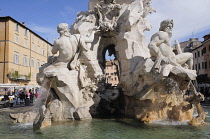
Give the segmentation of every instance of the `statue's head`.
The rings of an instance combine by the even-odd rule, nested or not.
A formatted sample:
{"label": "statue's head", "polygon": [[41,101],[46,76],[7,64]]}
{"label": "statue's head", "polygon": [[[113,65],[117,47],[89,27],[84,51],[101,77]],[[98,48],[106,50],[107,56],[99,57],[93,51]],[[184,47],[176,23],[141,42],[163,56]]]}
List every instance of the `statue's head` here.
{"label": "statue's head", "polygon": [[61,34],[67,34],[65,35],[69,34],[69,30],[68,25],[67,23],[60,23],[57,27],[57,32]]}
{"label": "statue's head", "polygon": [[172,32],[173,24],[174,26],[173,20],[169,19],[165,20],[163,20],[160,24],[160,26],[159,31],[163,31],[168,33],[170,37],[172,36]]}

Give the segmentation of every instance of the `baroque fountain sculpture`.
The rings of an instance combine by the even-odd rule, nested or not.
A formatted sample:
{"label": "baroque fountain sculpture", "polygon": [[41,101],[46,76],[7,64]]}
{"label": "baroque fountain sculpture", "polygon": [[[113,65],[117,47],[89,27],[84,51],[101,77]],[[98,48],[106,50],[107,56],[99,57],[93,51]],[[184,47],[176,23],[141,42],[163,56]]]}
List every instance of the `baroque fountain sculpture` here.
{"label": "baroque fountain sculpture", "polygon": [[[59,24],[57,28],[60,38],[56,39],[52,51],[53,54],[59,53],[58,57],[50,57],[47,64],[42,66],[37,76],[37,81],[42,87],[39,99],[36,105],[36,113],[34,117],[34,128],[37,129],[51,125],[53,122],[90,119],[98,112],[93,108],[97,108],[100,98],[106,90],[104,86],[104,75],[105,51],[110,50],[116,57],[119,63],[119,78],[120,82],[118,87],[119,91],[123,96],[120,114],[129,117],[138,119],[145,123],[149,123],[155,120],[161,120],[170,119],[180,121],[189,121],[188,124],[197,125],[203,124],[207,113],[204,112],[200,104],[204,97],[201,93],[197,92],[192,82],[196,77],[196,71],[192,70],[193,60],[193,55],[190,53],[183,53],[177,40],[172,47],[170,43],[172,34],[172,29],[174,25],[173,20],[165,20],[161,22],[159,31],[153,35],[148,46],[143,32],[150,30],[151,26],[149,22],[146,18],[147,14],[155,11],[151,6],[151,0],[90,0],[89,5],[89,11],[79,13],[75,22],[69,29],[68,24],[64,23]],[[198,117],[193,117],[194,105],[197,109]],[[106,96],[113,101],[117,100],[110,96]],[[187,90],[190,90],[191,94],[186,94]]]}

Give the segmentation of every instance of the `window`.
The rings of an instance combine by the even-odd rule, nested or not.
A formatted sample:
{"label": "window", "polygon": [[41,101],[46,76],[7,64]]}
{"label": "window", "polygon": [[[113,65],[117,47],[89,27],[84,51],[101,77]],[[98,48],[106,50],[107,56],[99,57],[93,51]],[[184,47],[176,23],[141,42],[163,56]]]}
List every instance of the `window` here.
{"label": "window", "polygon": [[15,64],[19,64],[19,53],[18,52],[14,52],[14,62]]}
{"label": "window", "polygon": [[204,63],[204,68],[207,69],[207,62]]}
{"label": "window", "polygon": [[40,53],[40,46],[38,46],[37,49],[37,53]]}
{"label": "window", "polygon": [[25,29],[25,34],[23,35],[28,36],[28,31],[29,30]]}
{"label": "window", "polygon": [[32,41],[34,41],[34,35],[32,33],[31,37],[32,35]]}
{"label": "window", "polygon": [[195,64],[195,68],[197,72],[197,64]]}
{"label": "window", "polygon": [[195,59],[196,57],[196,52],[195,54]]}
{"label": "window", "polygon": [[31,48],[34,52],[34,43],[31,44]]}
{"label": "window", "polygon": [[40,60],[37,59],[37,69],[41,68],[40,67]]}
{"label": "window", "polygon": [[206,52],[206,47],[204,47],[203,50],[203,54],[207,53]]}
{"label": "window", "polygon": [[210,60],[209,62],[209,69],[210,67]]}
{"label": "window", "polygon": [[42,50],[42,55],[44,55],[44,47]]}
{"label": "window", "polygon": [[210,50],[210,44],[209,46],[209,52]]}
{"label": "window", "polygon": [[15,31],[19,32],[19,25],[16,23]]}
{"label": "window", "polygon": [[49,44],[48,46],[48,51],[51,51],[52,49],[52,48]]}
{"label": "window", "polygon": [[19,44],[18,43],[19,41],[19,37],[16,33],[15,36],[15,43]]}
{"label": "window", "polygon": [[23,58],[23,64],[24,66],[28,66],[28,60],[27,55],[24,55]]}
{"label": "window", "polygon": [[198,65],[198,70],[200,70],[200,62]]}
{"label": "window", "polygon": [[200,51],[196,52],[198,53],[198,57],[200,57]]}
{"label": "window", "polygon": [[27,47],[27,40],[25,38],[24,43],[24,47]]}
{"label": "window", "polygon": [[31,61],[30,66],[33,67],[34,67],[34,58],[31,58]]}
{"label": "window", "polygon": [[34,73],[32,71],[31,75],[31,79],[34,79]]}

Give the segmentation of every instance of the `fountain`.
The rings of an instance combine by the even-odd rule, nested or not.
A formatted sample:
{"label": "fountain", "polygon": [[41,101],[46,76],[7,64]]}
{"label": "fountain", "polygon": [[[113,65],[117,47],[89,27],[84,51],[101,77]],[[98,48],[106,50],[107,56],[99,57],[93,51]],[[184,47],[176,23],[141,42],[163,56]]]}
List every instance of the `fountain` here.
{"label": "fountain", "polygon": [[[187,124],[196,125],[200,125],[204,123],[207,113],[203,111],[200,103],[203,99],[203,95],[195,90],[192,80],[196,79],[196,71],[192,69],[192,63],[193,57],[191,53],[182,53],[178,41],[176,41],[174,46],[170,46],[170,38],[172,34],[173,20],[165,20],[161,22],[159,31],[152,36],[151,41],[147,46],[144,31],[150,31],[151,26],[149,22],[146,18],[148,14],[156,11],[150,6],[151,0],[89,0],[89,11],[79,13],[76,20],[69,30],[68,24],[64,23],[59,24],[57,30],[61,37],[56,39],[52,51],[53,54],[59,53],[58,57],[50,57],[47,64],[42,66],[37,76],[37,81],[41,86],[41,93],[36,105],[33,114],[28,114],[30,118],[22,117],[20,121],[24,122],[30,119],[34,121],[33,128],[38,129],[51,125],[55,122],[62,122],[78,120],[87,120],[98,114],[98,105],[110,105],[107,103],[100,104],[100,100],[106,99],[119,102],[120,107],[116,108],[110,108],[110,106],[105,106],[111,114],[117,111],[118,114],[126,117],[133,118],[145,123],[149,123],[159,120],[190,121]],[[120,81],[117,92],[114,96],[109,94],[113,91],[106,90],[104,83],[104,51],[109,47],[114,52],[119,63],[119,69],[120,73],[119,77]],[[193,117],[194,105],[197,109],[198,116]],[[18,116],[10,115],[18,120]],[[120,96],[124,99],[115,99]],[[191,93],[187,94],[188,89]],[[177,51],[175,53],[172,48]]]}

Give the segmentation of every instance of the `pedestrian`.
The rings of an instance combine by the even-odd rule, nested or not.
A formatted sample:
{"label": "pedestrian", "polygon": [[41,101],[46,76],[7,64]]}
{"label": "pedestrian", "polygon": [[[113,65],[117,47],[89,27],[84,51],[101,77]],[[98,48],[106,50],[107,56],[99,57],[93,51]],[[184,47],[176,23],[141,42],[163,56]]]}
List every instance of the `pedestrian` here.
{"label": "pedestrian", "polygon": [[34,98],[34,94],[35,95],[33,90],[30,89],[29,91],[30,95],[30,103],[33,103]]}
{"label": "pedestrian", "polygon": [[[26,89],[25,101],[25,105],[28,106],[30,105],[30,94]],[[31,91],[30,89],[29,91]]]}
{"label": "pedestrian", "polygon": [[20,104],[24,104],[25,100],[25,93],[22,89],[20,95]]}
{"label": "pedestrian", "polygon": [[35,94],[36,100],[38,97],[38,92],[37,89]]}
{"label": "pedestrian", "polygon": [[14,101],[14,105],[17,105],[18,104],[19,92],[16,88],[14,95],[15,96]]}

